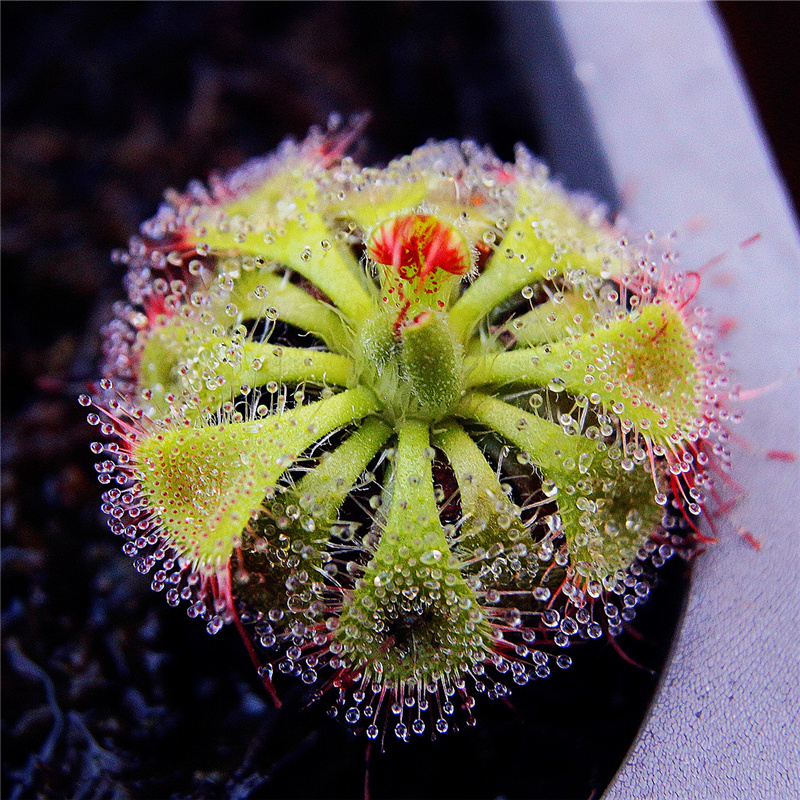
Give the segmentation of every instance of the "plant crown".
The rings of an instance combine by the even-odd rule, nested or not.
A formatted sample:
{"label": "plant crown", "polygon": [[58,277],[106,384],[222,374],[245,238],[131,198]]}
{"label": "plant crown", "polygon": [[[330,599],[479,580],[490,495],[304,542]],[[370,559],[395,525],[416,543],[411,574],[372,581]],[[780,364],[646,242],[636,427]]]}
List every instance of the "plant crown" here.
{"label": "plant crown", "polygon": [[567,196],[521,146],[512,165],[472,143],[430,143],[382,168],[361,168],[345,154],[357,131],[349,128],[311,134],[204,186],[193,182],[185,194],[168,193],[164,205],[117,258],[128,264],[128,300],[105,331],[106,375],[89,418],[109,440],[94,444],[110,526],[171,605],[182,603],[214,633],[228,621],[238,625],[270,691],[273,665],[334,699],[332,710],[374,738],[387,718],[401,739],[428,729],[442,733],[464,718],[471,725],[475,692],[497,696],[570,663],[567,647],[576,639],[618,635],[648,594],[653,570],[677,549],[687,553],[702,537],[694,527],[711,487],[708,465],[725,468],[726,381],[701,314],[687,309],[697,281],[676,271],[671,253],[656,257],[652,237],[636,248],[606,221],[603,209]]}

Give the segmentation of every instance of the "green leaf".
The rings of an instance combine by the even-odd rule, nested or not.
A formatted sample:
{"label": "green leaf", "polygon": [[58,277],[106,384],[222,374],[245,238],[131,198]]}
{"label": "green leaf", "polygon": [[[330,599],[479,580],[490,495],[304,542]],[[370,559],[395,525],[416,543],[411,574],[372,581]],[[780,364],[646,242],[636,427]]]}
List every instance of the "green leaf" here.
{"label": "green leaf", "polygon": [[431,460],[430,433],[426,423],[409,421],[400,425],[393,477],[391,503],[385,527],[373,558],[343,606],[335,637],[343,648],[343,656],[354,670],[361,670],[392,687],[413,678],[423,685],[444,676],[448,680],[461,674],[463,663],[471,664],[484,660],[489,648],[491,629],[481,610],[475,592],[461,573],[458,561],[452,554],[440,520],[434,492]]}
{"label": "green leaf", "polygon": [[697,428],[697,421],[702,413],[700,394],[702,390],[696,346],[679,311],[668,303],[655,303],[643,306],[628,314],[622,311],[607,325],[593,327],[585,333],[550,344],[518,349],[471,362],[467,367],[469,386],[549,386],[553,380],[558,382],[558,389],[585,396],[622,420],[631,422],[636,430],[656,442],[683,441]]}
{"label": "green leaf", "polygon": [[568,435],[557,425],[486,395],[469,393],[456,410],[457,414],[487,425],[521,450],[540,471],[544,493],[558,502],[560,518],[574,568],[581,577],[601,580],[630,565],[636,557],[637,551],[659,526],[663,512],[656,499],[657,488],[653,474],[625,457],[622,447],[576,435]]}
{"label": "green leaf", "polygon": [[194,561],[210,564],[223,563],[228,559],[242,532],[278,479],[303,451],[328,433],[375,411],[377,406],[374,395],[366,389],[354,389],[296,409],[259,420],[208,427],[167,428],[143,437],[136,444],[134,454],[141,476],[142,489],[152,513],[160,518],[160,528],[170,543]]}

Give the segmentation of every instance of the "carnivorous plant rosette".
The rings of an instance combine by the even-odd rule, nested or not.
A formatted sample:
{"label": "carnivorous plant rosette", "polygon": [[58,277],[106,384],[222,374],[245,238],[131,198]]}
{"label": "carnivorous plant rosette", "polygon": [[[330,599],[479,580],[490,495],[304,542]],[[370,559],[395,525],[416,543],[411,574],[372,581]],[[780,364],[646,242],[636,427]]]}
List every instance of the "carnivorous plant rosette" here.
{"label": "carnivorous plant rosette", "polygon": [[470,142],[430,143],[382,168],[361,168],[344,155],[355,132],[312,133],[227,176],[168,197],[125,254],[129,300],[105,332],[106,375],[90,418],[111,441],[92,446],[108,456],[98,466],[110,526],[142,573],[153,571],[152,586],[215,632],[228,621],[237,624],[270,691],[273,665],[334,699],[331,709],[375,738],[387,718],[400,739],[428,730],[442,733],[462,719],[472,725],[475,692],[495,696],[571,663],[566,649],[576,639],[618,635],[649,591],[649,575],[676,549],[688,551],[702,538],[694,526],[710,488],[709,466],[725,468],[726,381],[701,316],[687,309],[697,282],[676,272],[671,255],[654,257],[654,245],[631,246],[605,221],[602,210],[568,197],[521,146],[512,165]]}

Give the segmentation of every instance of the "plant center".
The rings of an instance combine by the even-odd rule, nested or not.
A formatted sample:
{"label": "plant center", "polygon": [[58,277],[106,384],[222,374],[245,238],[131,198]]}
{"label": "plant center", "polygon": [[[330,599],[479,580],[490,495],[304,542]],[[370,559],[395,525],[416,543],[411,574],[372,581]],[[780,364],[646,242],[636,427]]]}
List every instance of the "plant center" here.
{"label": "plant center", "polygon": [[386,220],[371,234],[367,248],[368,256],[377,267],[381,284],[381,302],[363,322],[356,338],[356,382],[371,387],[384,407],[384,416],[392,422],[408,419],[435,421],[450,411],[462,395],[464,370],[463,349],[449,323],[448,310],[457,291],[460,277],[471,269],[472,258],[467,240],[455,228],[428,214],[406,214]]}

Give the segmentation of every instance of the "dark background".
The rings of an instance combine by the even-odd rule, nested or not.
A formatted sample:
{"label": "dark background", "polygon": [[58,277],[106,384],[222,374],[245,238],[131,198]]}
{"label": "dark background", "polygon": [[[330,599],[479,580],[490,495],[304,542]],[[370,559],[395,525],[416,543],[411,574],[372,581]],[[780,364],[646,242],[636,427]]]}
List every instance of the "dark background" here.
{"label": "dark background", "polygon": [[719,2],[715,4],[726,26],[769,140],[778,165],[783,175],[796,212],[800,207],[800,114],[797,107],[800,94],[800,4],[787,0],[781,2]]}
{"label": "dark background", "polygon": [[[510,160],[515,141],[539,150],[538,124],[508,62],[494,8],[486,3],[281,4],[4,3],[2,7],[2,247],[3,797],[194,798],[357,797],[364,787],[365,743],[325,717],[323,706],[304,710],[302,693],[293,683],[280,687],[287,703],[279,713],[268,706],[235,630],[212,637],[149,590],[103,525],[89,444],[93,435],[75,398],[97,374],[98,331],[121,293],[121,269],[108,258],[155,210],[164,188],[233,167],[326,120],[330,112],[372,111],[362,159],[381,163],[431,138],[476,138]],[[574,669],[515,692],[512,704],[478,703],[478,729],[405,746],[388,740],[386,754],[371,753],[372,797],[597,797],[611,778],[638,727],[657,679],[601,644],[578,656]],[[722,3],[719,8],[730,30],[785,176],[797,199],[799,180],[796,50],[800,17],[793,3]],[[646,639],[622,639],[626,651],[652,669],[662,665],[685,586],[685,567],[676,561],[662,571],[663,583],[636,625]]]}

